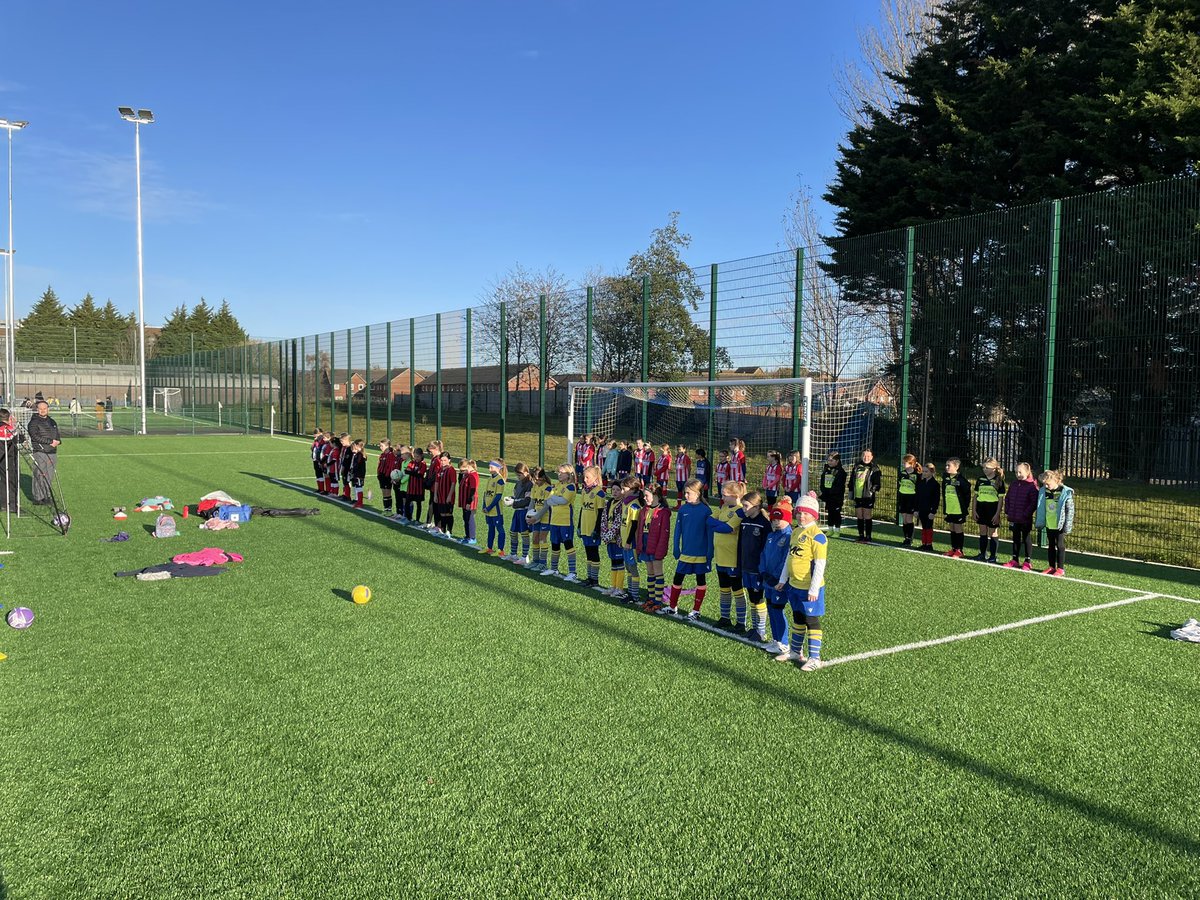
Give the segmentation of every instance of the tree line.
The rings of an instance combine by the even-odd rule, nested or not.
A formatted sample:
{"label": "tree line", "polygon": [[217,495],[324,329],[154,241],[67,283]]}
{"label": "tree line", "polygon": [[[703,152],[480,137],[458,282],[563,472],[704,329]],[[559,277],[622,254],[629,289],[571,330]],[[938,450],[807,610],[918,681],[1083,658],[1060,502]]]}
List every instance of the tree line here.
{"label": "tree line", "polygon": [[[101,307],[90,293],[72,307],[66,308],[52,288],[48,287],[28,314],[19,322],[15,337],[16,356],[22,360],[91,360],[124,364],[134,363],[138,357],[138,334],[136,313],[122,314],[110,299]],[[150,358],[204,350],[216,350],[245,343],[248,338],[226,300],[215,310],[202,298],[192,309],[182,304],[173,311],[156,337],[148,336],[147,354]]]}

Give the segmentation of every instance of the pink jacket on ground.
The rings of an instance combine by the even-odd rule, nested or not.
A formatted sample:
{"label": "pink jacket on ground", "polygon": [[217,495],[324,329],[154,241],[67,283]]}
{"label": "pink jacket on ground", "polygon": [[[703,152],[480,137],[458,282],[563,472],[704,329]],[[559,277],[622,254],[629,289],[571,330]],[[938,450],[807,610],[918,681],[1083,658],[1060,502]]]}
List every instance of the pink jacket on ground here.
{"label": "pink jacket on ground", "polygon": [[190,553],[180,554],[172,558],[172,563],[202,566],[222,565],[231,562],[239,562],[243,560],[242,555],[225,551],[219,548],[204,548],[203,550]]}

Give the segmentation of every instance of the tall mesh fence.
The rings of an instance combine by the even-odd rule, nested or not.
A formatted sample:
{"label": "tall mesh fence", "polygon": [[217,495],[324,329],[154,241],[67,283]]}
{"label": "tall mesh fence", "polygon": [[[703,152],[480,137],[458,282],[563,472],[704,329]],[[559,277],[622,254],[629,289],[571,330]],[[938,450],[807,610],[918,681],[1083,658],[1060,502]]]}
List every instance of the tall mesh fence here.
{"label": "tall mesh fence", "polygon": [[[1010,478],[1020,462],[1034,470],[1060,469],[1077,493],[1075,548],[1200,566],[1200,249],[1200,179],[1179,179],[904,228],[676,272],[616,275],[584,288],[543,296],[515,296],[465,309],[256,345],[151,360],[148,386],[181,388],[184,408],[196,422],[235,431],[267,429],[274,409],[276,430],[308,434],[314,427],[422,446],[441,438],[453,454],[551,465],[564,460],[570,383],[812,377],[816,382],[866,379],[873,408],[873,443],[885,477],[875,516],[894,519],[897,465],[906,452],[941,466],[958,456],[970,474],[994,457]],[[713,452],[736,436],[705,397],[697,440]],[[650,404],[613,425],[611,437],[629,440],[654,429]],[[779,432],[794,446],[801,410],[779,410],[794,426]],[[137,385],[121,374],[116,391],[136,395]],[[765,460],[751,458],[748,475],[754,482]],[[813,444],[814,463],[830,449]]]}

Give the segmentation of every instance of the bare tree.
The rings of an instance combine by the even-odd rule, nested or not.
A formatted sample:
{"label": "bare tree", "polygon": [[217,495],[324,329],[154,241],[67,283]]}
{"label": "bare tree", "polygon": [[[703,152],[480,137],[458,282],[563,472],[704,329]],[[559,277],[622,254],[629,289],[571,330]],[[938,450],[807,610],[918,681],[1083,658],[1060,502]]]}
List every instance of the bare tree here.
{"label": "bare tree", "polygon": [[[862,306],[846,296],[822,265],[822,260],[828,253],[813,205],[812,190],[802,184],[792,195],[790,207],[783,219],[785,243],[792,250],[805,248],[806,258],[803,285],[804,295],[801,350],[806,369],[812,373],[837,379],[877,373],[891,361],[888,351],[891,330],[887,307]],[[780,322],[790,331],[793,325],[794,310],[791,302],[781,306],[777,313]],[[789,270],[784,276],[790,285],[795,273]]]}
{"label": "bare tree", "polygon": [[897,83],[895,76],[904,73],[915,54],[930,42],[936,25],[933,14],[942,4],[942,0],[881,0],[879,23],[858,31],[859,59],[846,61],[835,75],[835,98],[840,110],[852,125],[869,126],[870,109],[890,114],[907,98],[902,86]]}
{"label": "bare tree", "polygon": [[[539,296],[547,297],[547,373],[539,373],[539,377],[549,377],[555,373],[562,374],[578,364],[582,346],[581,311],[577,293],[572,291],[567,278],[550,266],[541,271],[530,271],[518,263],[502,276],[491,283],[481,301],[478,314],[486,345],[494,359],[500,359],[500,304],[505,303],[508,360],[510,377],[517,374],[513,366],[538,365],[540,358]],[[531,382],[516,388],[527,390],[535,387]]]}

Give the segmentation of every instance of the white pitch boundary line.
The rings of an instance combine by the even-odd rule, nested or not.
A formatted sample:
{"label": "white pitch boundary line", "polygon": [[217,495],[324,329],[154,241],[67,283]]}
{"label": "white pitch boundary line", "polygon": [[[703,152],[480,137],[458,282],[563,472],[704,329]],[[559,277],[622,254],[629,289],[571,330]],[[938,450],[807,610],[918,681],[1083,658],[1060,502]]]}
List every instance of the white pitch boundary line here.
{"label": "white pitch boundary line", "polygon": [[852,654],[822,661],[824,667],[921,649],[954,642],[966,640],[1077,615],[1118,607],[1162,596],[1156,593],[1146,593],[1140,595],[1097,605],[1058,612],[1005,624],[953,635]]}
{"label": "white pitch boundary line", "polygon": [[[1033,576],[1126,592],[1134,591],[1136,588],[1111,584],[1068,576],[1049,576],[1036,571],[1026,572],[1017,567],[1012,568],[964,557],[953,559],[941,553],[925,553],[893,544],[874,541],[869,546],[881,549],[901,551],[919,558],[930,558],[958,564],[965,563],[984,566],[990,570],[999,571],[1026,577]],[[1200,603],[1200,600],[1155,592],[1155,596],[1187,602]],[[854,538],[842,538],[838,539],[854,544]]]}

